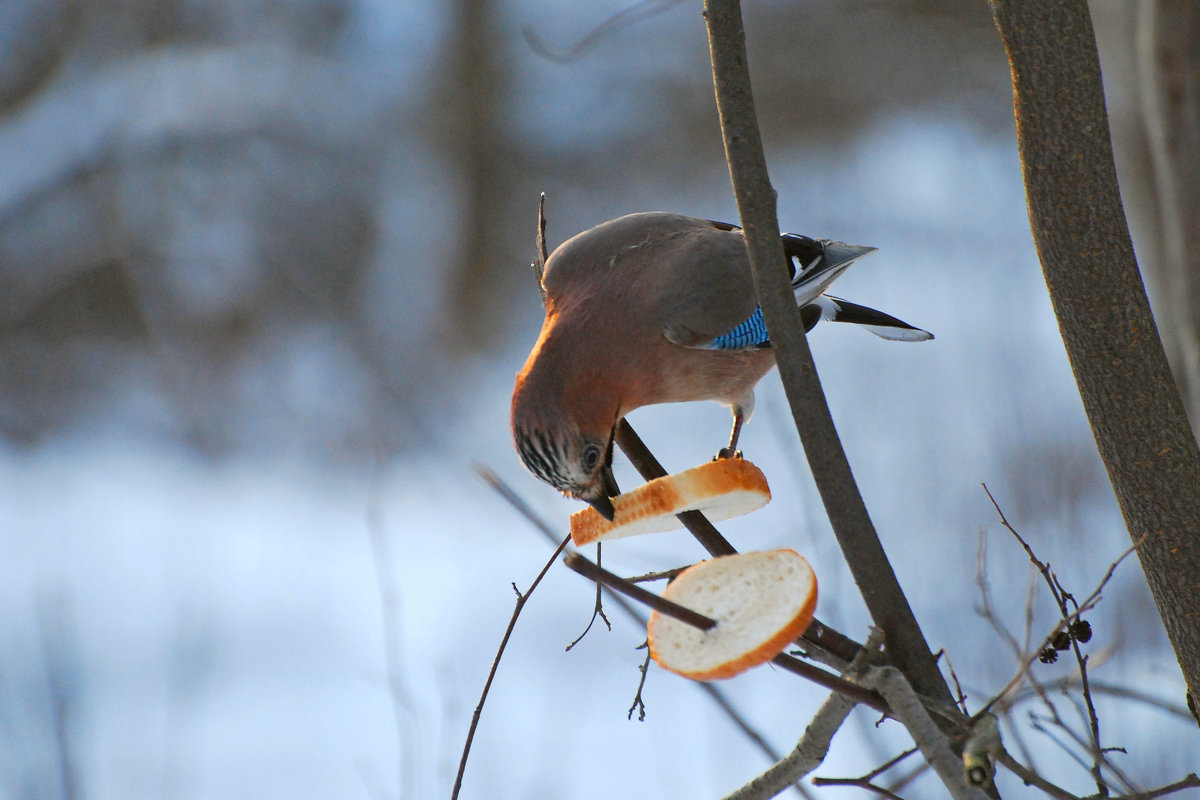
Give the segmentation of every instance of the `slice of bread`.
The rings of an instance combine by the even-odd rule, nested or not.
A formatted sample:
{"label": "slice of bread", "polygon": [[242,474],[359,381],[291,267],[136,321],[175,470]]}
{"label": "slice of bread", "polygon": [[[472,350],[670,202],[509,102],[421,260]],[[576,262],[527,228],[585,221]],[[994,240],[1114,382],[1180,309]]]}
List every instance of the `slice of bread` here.
{"label": "slice of bread", "polygon": [[593,542],[673,529],[682,527],[676,516],[683,511],[701,510],[713,521],[725,520],[755,510],[770,501],[770,492],[765,476],[754,464],[739,457],[715,460],[682,472],[653,480],[636,489],[613,498],[614,520],[606,520],[593,508],[589,507],[573,514],[570,519],[572,540],[577,547]]}
{"label": "slice of bread", "polygon": [[694,565],[679,575],[663,592],[663,597],[718,621],[716,626],[706,632],[655,611],[647,624],[651,657],[663,668],[694,680],[711,680],[731,677],[775,657],[806,630],[813,617],[817,595],[817,579],[807,561],[792,549],[780,549],[720,557]]}

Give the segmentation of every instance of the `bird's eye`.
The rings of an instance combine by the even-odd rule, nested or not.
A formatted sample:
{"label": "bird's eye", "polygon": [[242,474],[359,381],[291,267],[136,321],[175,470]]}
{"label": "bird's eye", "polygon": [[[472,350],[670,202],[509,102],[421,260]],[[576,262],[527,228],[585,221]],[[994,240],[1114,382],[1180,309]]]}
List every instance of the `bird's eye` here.
{"label": "bird's eye", "polygon": [[602,450],[597,444],[587,444],[582,451],[582,463],[585,469],[590,472],[596,468],[602,456]]}

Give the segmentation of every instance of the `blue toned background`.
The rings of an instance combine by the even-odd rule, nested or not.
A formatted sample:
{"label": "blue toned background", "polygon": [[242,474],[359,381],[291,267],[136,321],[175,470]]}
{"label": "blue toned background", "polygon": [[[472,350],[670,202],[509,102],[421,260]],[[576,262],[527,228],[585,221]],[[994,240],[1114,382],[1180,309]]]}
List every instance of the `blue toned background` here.
{"label": "blue toned background", "polygon": [[[0,46],[0,786],[2,798],[448,798],[469,718],[514,602],[552,548],[475,474],[475,464],[494,470],[563,533],[573,505],[523,472],[508,438],[511,379],[535,338],[542,314],[530,272],[538,192],[547,192],[550,246],[591,225],[631,211],[661,209],[736,221],[715,115],[703,22],[697,3],[667,3],[561,62],[556,59],[625,6],[621,2],[267,0],[0,0]],[[1053,626],[1054,608],[979,485],[985,481],[1011,520],[1079,598],[1087,595],[1129,543],[1085,422],[1029,237],[1013,133],[1007,64],[985,5],[948,0],[768,2],[745,6],[758,105],[783,228],[880,248],[841,278],[835,292],[936,332],[934,342],[907,346],[827,325],[810,338],[830,403],[871,514],[933,648],[946,650],[976,710],[1015,670],[1010,649],[982,617],[977,558],[982,541],[996,615],[1022,639],[1030,590],[1035,640]],[[646,721],[627,721],[645,634],[610,608],[614,626],[563,652],[590,617],[591,586],[557,566],[525,609],[482,717],[464,798],[720,797],[769,763],[694,685],[651,667]],[[869,621],[838,554],[772,372],[741,446],[767,472],[776,499],[764,510],[722,526],[740,549],[793,546],[811,559],[821,580],[820,617],[860,639]],[[1135,560],[1119,569],[1092,619],[1091,676],[1180,704],[1184,687]],[[1130,748],[1114,758],[1147,787],[1178,778],[1200,760],[1195,726],[1166,712],[1098,694],[1105,744]],[[720,686],[777,751],[790,750],[824,695],[790,676],[765,667]],[[726,409],[697,405],[642,409],[630,421],[672,471],[709,459],[729,431]],[[821,776],[857,776],[909,745],[902,730],[859,710],[838,736]],[[1136,223],[1144,187],[1122,37],[1102,39],[1127,200]],[[703,556],[686,534],[661,534],[608,547],[606,563],[625,574],[680,565]],[[1095,791],[1087,774],[1019,711],[1007,733],[1015,753],[1022,738],[1042,771],[1076,793]],[[1101,32],[1121,28],[1121,3],[1096,3]],[[1073,673],[1063,664],[1036,670],[1047,682]],[[1081,730],[1075,705],[1058,694],[1059,711]],[[621,485],[636,480],[618,456]],[[930,781],[912,796],[940,796]]]}

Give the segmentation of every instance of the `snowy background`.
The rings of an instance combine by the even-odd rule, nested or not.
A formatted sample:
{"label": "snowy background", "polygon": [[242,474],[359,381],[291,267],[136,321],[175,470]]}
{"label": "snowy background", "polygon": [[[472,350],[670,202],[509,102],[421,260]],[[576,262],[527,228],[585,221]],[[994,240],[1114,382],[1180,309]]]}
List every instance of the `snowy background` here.
{"label": "snowy background", "polygon": [[[575,507],[521,470],[508,434],[509,393],[542,318],[530,271],[538,191],[547,191],[550,245],[612,216],[654,208],[736,221],[713,105],[703,20],[695,3],[667,3],[562,64],[552,59],[624,7],[621,2],[266,0],[0,0],[0,462],[0,798],[448,798],[470,716],[513,605],[553,547],[475,474],[490,467],[561,532]],[[1007,65],[984,2],[750,2],[746,7],[750,55],[782,228],[880,248],[841,279],[836,292],[936,332],[935,342],[901,346],[846,328],[818,327],[810,341],[832,409],[872,517],[933,649],[946,649],[975,711],[1014,674],[1013,654],[980,616],[975,558],[983,539],[997,614],[1021,638],[1031,582],[1036,640],[1054,625],[1054,607],[982,491],[982,481],[1068,590],[1085,597],[1129,543],[1080,407],[1029,236],[1012,127]],[[590,617],[592,587],[559,565],[527,604],[497,678],[471,755],[464,798],[720,797],[769,764],[696,686],[651,666],[645,722],[628,721],[644,633],[611,606],[613,624],[564,653]],[[791,545],[810,558],[821,580],[820,618],[861,640],[869,621],[836,548],[773,372],[741,444],[772,481],[773,503],[722,528],[741,550]],[[1184,686],[1135,559],[1123,564],[1091,619],[1092,678],[1181,705]],[[1144,788],[1177,779],[1200,762],[1194,722],[1100,693],[1103,744],[1129,748],[1112,758]],[[788,751],[824,697],[822,691],[766,666],[720,686],[776,751]],[[728,411],[712,404],[641,409],[630,421],[672,472],[708,460],[728,433]],[[908,746],[903,730],[856,710],[817,775],[859,776]],[[624,574],[678,566],[704,556],[684,532],[623,542],[606,549],[606,564]],[[1031,705],[1015,714],[1009,749],[1024,739],[1038,769],[1080,795],[1095,791],[1086,771],[1030,721]],[[1081,730],[1077,705],[1056,693],[1061,714]],[[1073,671],[1063,662],[1036,671],[1048,683]],[[927,780],[904,796],[941,797]],[[631,467],[617,459],[622,486],[636,483]],[[856,789],[821,789],[817,796],[858,797]],[[1004,776],[1005,797],[1026,792]]]}

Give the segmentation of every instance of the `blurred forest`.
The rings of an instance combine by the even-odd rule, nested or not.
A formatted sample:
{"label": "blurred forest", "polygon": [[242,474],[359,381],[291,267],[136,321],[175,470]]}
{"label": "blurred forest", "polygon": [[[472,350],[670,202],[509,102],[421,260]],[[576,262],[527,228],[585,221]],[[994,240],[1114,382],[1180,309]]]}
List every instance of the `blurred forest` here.
{"label": "blurred forest", "polygon": [[[555,6],[457,0],[419,9],[346,0],[244,1],[135,0],[116,3],[5,0],[0,80],[0,430],[10,442],[29,445],[64,428],[108,422],[169,437],[216,454],[244,447],[291,447],[344,457],[395,451],[421,438],[423,412],[452,388],[455,359],[493,351],[530,312],[528,278],[516,265],[529,260],[531,210],[539,190],[551,191],[552,232],[562,237],[612,211],[636,174],[639,196],[672,195],[671,180],[718,169],[720,154],[703,56],[636,25],[598,42],[611,56],[550,69],[515,30],[520,24],[563,51],[588,21]],[[984,5],[942,0],[763,3],[750,18],[758,99],[773,152],[841,140],[879,116],[952,112],[978,131],[1006,137],[1010,128],[1001,51]],[[1102,40],[1126,196],[1169,346],[1195,407],[1199,366],[1195,316],[1196,264],[1180,264],[1163,227],[1152,145],[1138,99],[1136,2],[1093,3]],[[635,74],[603,74],[639,57],[647,64]],[[644,4],[682,18],[683,3]]]}
{"label": "blurred forest", "polygon": [[[550,246],[602,220],[637,210],[671,210],[734,221],[698,3],[648,0],[629,23],[586,37],[627,6],[615,0],[580,5],[546,0],[0,0],[0,546],[19,578],[2,598],[14,625],[5,652],[30,654],[12,663],[2,691],[25,699],[0,715],[6,737],[24,743],[0,758],[0,797],[264,796],[228,792],[211,774],[265,769],[210,750],[205,762],[144,783],[131,776],[148,768],[127,743],[118,768],[101,766],[104,679],[89,654],[88,594],[71,576],[91,574],[87,553],[72,546],[89,519],[104,518],[116,539],[90,544],[136,554],[101,575],[119,587],[145,566],[136,492],[118,514],[98,513],[88,498],[125,496],[104,481],[118,457],[150,443],[205,466],[164,468],[151,459],[141,499],[162,489],[164,505],[203,520],[273,466],[229,472],[229,464],[300,464],[300,470],[357,476],[406,459],[417,465],[379,479],[396,490],[391,520],[421,519],[422,531],[472,527],[438,515],[466,502],[444,480],[416,512],[421,471],[469,484],[473,459],[498,465],[515,483],[525,480],[508,443],[505,417],[512,378],[541,323],[529,268],[539,192],[546,192]],[[927,328],[950,348],[937,366],[903,353],[889,368],[864,357],[858,379],[846,359],[820,356],[842,388],[830,391],[860,433],[847,435],[856,470],[893,528],[965,541],[963,597],[972,593],[976,532],[996,521],[980,504],[978,482],[1002,483],[1012,515],[1063,532],[1059,556],[1097,549],[1078,580],[1094,580],[1120,552],[1120,522],[1059,352],[1018,195],[1007,60],[983,0],[778,0],[745,3],[751,67],[782,228],[882,246],[844,292]],[[1154,16],[1172,3],[1093,1],[1121,181],[1135,244],[1166,345],[1194,420],[1200,420],[1200,11],[1184,8],[1174,25]],[[482,674],[472,666],[452,689],[413,667],[398,786],[349,766],[335,777],[268,784],[300,796],[440,796]],[[155,602],[185,609],[180,617],[141,625],[144,598],[130,599],[129,635],[170,638],[156,658],[169,676],[203,674],[219,694],[222,627],[270,603],[242,584],[227,609],[220,568],[188,578],[188,602],[171,599],[174,567],[158,566]],[[458,590],[457,600],[425,600],[451,653],[493,645],[499,624],[463,599],[473,585],[441,550],[398,525],[397,590],[418,570]],[[1113,595],[1123,597],[1115,629],[1139,659],[1167,668],[1173,663],[1135,566]],[[543,556],[536,539],[514,530],[475,532],[486,556],[499,538],[530,548],[503,566],[478,565],[504,591]],[[590,797],[553,776],[515,767],[493,796]],[[330,611],[329,627],[378,646],[378,620],[358,623],[358,607]],[[276,502],[304,509],[325,499],[326,484],[300,479]],[[200,537],[235,539],[219,518],[159,558],[184,563]],[[364,584],[364,607],[378,610],[369,557],[338,575]],[[330,490],[353,525],[367,504],[360,489]],[[503,738],[482,739],[479,772],[501,769]],[[676,460],[713,451],[728,428],[724,416],[704,416],[715,437]],[[321,747],[280,748],[276,777]],[[912,599],[918,618],[935,614],[938,590],[926,586]],[[898,572],[928,558],[893,541]],[[517,484],[561,515],[566,506],[531,483]],[[194,499],[171,488],[225,475]],[[63,703],[91,693],[87,715],[66,715]],[[292,589],[298,597],[330,592],[333,579]],[[314,575],[339,549],[311,551]],[[1160,748],[1155,756],[1167,778],[1179,763]],[[770,402],[754,425],[763,438],[772,428]],[[186,615],[211,609],[190,640]],[[407,653],[424,652],[407,615]],[[291,622],[315,611],[287,598]],[[794,453],[779,456],[776,473],[793,471]],[[797,488],[811,524],[815,495]],[[433,772],[414,778],[423,751]]]}

